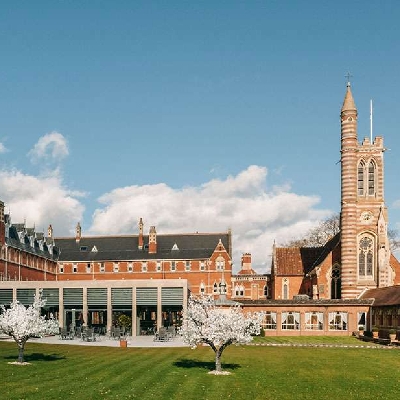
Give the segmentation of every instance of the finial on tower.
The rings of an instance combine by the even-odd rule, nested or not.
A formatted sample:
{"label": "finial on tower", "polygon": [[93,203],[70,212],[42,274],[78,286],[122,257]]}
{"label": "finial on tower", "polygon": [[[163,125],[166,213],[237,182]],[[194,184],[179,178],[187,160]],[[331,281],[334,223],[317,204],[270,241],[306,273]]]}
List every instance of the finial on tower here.
{"label": "finial on tower", "polygon": [[346,86],[349,87],[351,86],[350,79],[350,78],[354,76],[348,71],[345,76],[347,80]]}

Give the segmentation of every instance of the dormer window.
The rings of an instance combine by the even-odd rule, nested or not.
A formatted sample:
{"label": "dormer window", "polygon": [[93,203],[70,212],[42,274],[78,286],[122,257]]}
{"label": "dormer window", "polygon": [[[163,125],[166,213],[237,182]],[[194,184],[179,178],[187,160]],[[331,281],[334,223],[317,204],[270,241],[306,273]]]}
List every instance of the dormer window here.
{"label": "dormer window", "polygon": [[178,251],[179,249],[176,243],[175,243],[172,248],[172,251]]}
{"label": "dormer window", "polygon": [[84,252],[82,251],[88,251],[88,247],[86,246],[80,246],[80,251]]}
{"label": "dormer window", "polygon": [[96,246],[94,245],[91,250],[91,252],[98,252],[98,250]]}

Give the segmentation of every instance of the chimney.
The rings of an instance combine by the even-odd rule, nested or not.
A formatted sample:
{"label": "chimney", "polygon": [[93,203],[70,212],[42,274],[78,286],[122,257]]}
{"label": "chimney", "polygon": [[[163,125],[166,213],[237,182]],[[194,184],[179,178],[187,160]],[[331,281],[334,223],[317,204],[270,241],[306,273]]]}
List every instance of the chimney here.
{"label": "chimney", "polygon": [[143,228],[144,224],[142,218],[140,218],[138,226],[139,226],[139,230],[138,245],[138,249],[141,250],[143,249]]}
{"label": "chimney", "polygon": [[76,228],[76,243],[79,243],[81,238],[81,227],[79,222],[78,221]]}
{"label": "chimney", "polygon": [[251,257],[251,253],[243,253],[241,260],[241,267],[242,271],[249,271],[249,273],[252,269],[251,262],[252,264]]}
{"label": "chimney", "polygon": [[157,253],[157,238],[155,226],[151,226],[150,228],[149,235],[149,254],[153,254]]}
{"label": "chimney", "polygon": [[47,235],[49,239],[52,239],[53,237],[53,229],[51,223],[48,228]]}

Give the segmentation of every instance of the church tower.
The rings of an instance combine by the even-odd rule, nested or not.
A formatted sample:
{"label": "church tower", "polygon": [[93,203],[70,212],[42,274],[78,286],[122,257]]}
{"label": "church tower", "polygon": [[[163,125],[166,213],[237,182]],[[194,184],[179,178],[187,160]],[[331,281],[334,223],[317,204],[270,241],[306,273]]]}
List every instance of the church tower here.
{"label": "church tower", "polygon": [[359,145],[357,135],[357,124],[358,114],[349,83],[347,83],[347,90],[341,112],[341,297],[345,299],[356,298],[367,288],[372,288],[388,286],[393,284],[394,276],[392,269],[389,264],[390,252],[387,234],[387,210],[384,203],[384,167],[383,156],[384,150],[382,137],[377,137],[372,141],[366,137]]}

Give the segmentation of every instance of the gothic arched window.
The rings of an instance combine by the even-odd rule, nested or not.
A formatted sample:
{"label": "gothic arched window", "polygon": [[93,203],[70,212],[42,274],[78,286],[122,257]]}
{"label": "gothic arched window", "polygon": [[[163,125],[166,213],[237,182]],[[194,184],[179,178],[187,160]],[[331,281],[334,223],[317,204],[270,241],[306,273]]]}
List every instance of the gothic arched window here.
{"label": "gothic arched window", "polygon": [[288,299],[289,297],[289,283],[287,278],[284,278],[283,283],[282,291],[282,295],[283,299]]}
{"label": "gothic arched window", "polygon": [[374,241],[372,237],[368,235],[363,235],[359,241],[358,266],[359,278],[369,278],[373,277],[374,267]]}
{"label": "gothic arched window", "polygon": [[364,196],[364,174],[365,166],[364,161],[360,161],[357,172],[357,185],[358,195],[362,196],[363,194]]}
{"label": "gothic arched window", "polygon": [[336,264],[332,267],[331,276],[331,298],[334,299],[340,299],[341,297],[341,277],[340,266]]}
{"label": "gothic arched window", "polygon": [[376,178],[376,170],[375,163],[371,160],[368,165],[368,195],[373,195],[375,194]]}

